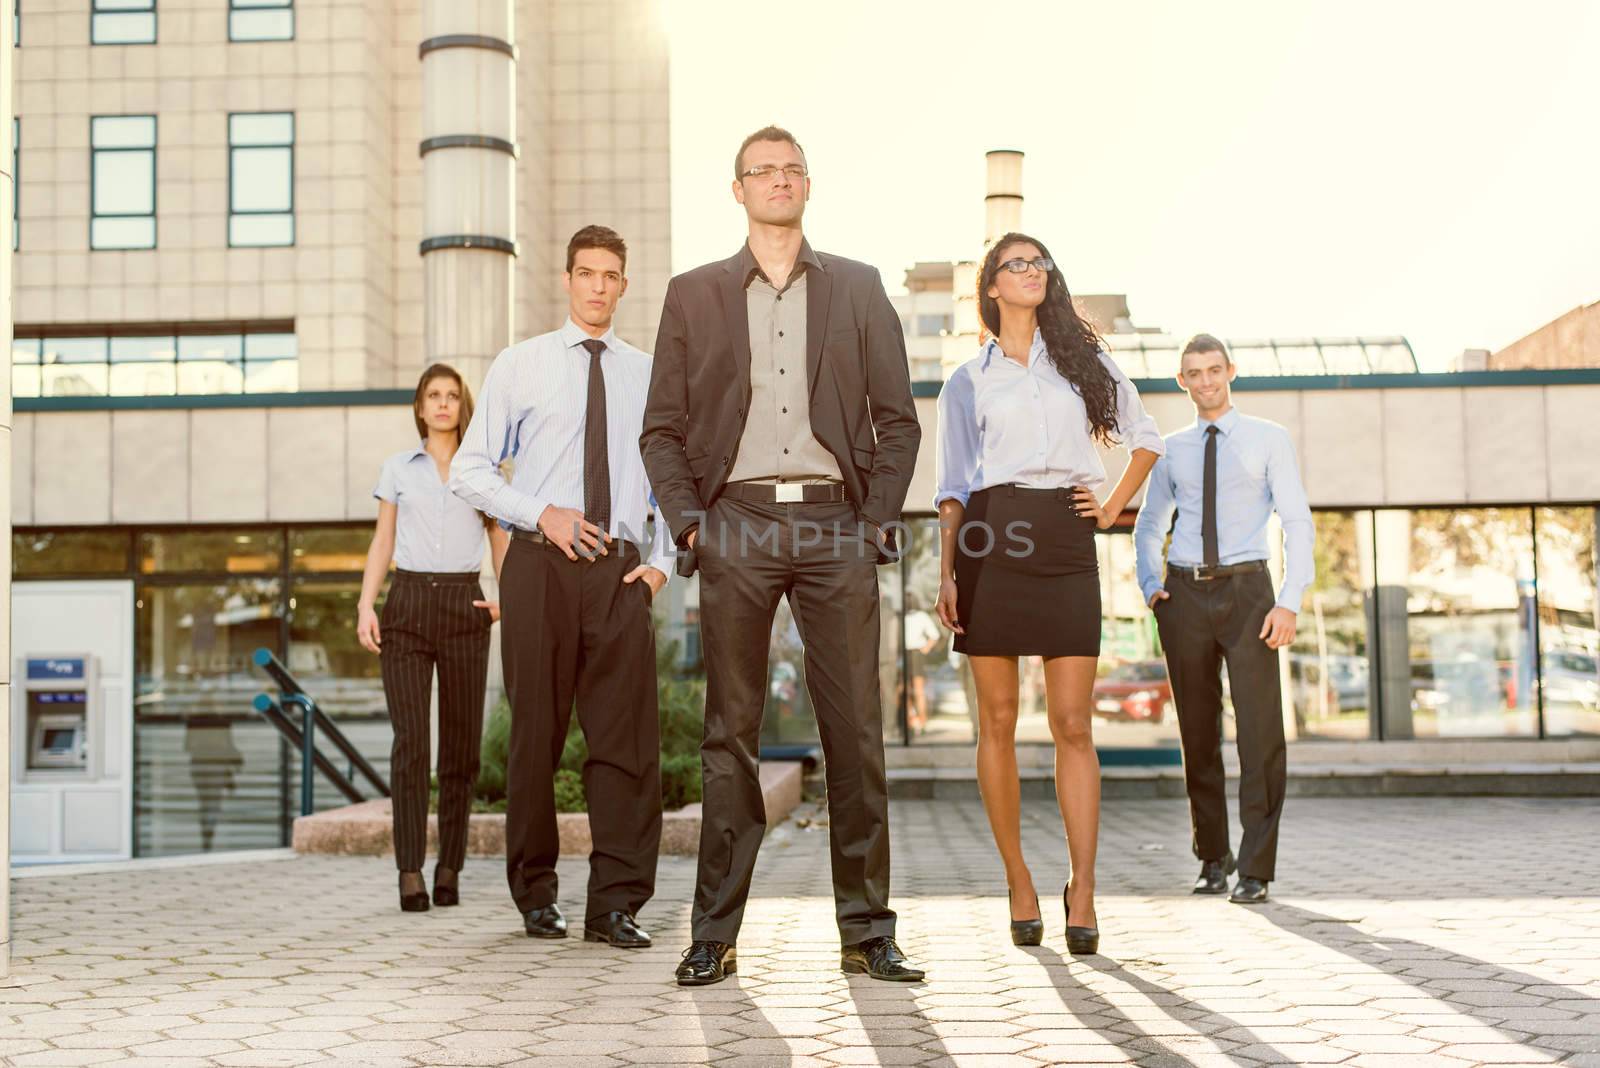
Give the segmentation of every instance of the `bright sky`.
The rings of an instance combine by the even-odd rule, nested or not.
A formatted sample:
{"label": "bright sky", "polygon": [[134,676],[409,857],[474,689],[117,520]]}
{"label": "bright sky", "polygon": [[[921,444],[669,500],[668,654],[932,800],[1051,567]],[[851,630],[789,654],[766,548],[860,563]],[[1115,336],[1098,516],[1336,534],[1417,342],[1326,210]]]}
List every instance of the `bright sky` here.
{"label": "bright sky", "polygon": [[1136,324],[1241,337],[1405,334],[1426,370],[1445,370],[1464,347],[1497,349],[1600,293],[1600,4],[1591,0],[1532,0],[1528,4],[1192,2],[1150,0],[957,3],[946,0],[818,0],[778,5],[716,0],[662,0],[672,51],[672,190],[674,270],[730,255],[744,238],[744,216],[729,192],[733,153],[744,134],[770,122],[790,128],[805,147],[814,182],[805,226],[814,246],[874,263],[894,293],[912,261],[974,258],[981,252],[985,149],[1024,149],[1024,227],[1049,244],[1075,293],[1127,293]]}

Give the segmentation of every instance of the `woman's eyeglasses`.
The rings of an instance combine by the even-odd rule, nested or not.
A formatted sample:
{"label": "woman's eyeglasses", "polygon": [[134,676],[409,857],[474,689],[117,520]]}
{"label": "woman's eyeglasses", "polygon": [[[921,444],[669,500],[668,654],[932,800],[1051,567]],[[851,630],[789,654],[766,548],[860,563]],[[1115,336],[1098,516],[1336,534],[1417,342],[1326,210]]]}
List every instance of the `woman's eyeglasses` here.
{"label": "woman's eyeglasses", "polygon": [[1052,259],[1043,256],[1030,260],[1019,258],[1013,258],[998,265],[998,270],[1004,270],[1014,273],[1024,273],[1031,267],[1037,268],[1041,273],[1049,274],[1055,265]]}

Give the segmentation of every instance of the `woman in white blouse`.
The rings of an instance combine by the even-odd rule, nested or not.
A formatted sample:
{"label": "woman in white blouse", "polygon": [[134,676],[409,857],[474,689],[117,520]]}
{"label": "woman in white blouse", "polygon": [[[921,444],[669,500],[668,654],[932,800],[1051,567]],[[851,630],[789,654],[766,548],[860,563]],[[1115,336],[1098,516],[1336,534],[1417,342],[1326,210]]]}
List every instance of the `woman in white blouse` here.
{"label": "woman in white blouse", "polygon": [[[486,600],[479,584],[486,530],[497,577],[509,541],[505,532],[448,490],[450,464],[473,412],[470,392],[453,367],[435,363],[422,373],[414,398],[414,417],[420,443],[385,460],[373,495],[379,499],[377,526],[369,549],[358,607],[358,641],[380,657],[385,695],[394,733],[390,765],[394,842],[402,910],[426,911],[430,903],[421,871],[426,851],[430,758],[430,709],[434,675],[437,669],[439,698],[438,827],[439,850],[434,875],[433,905],[459,904],[458,875],[464,863],[468,820],[478,769],[491,625],[498,616],[498,603]],[[380,618],[373,608],[392,560],[396,572]]]}
{"label": "woman in white blouse", "polygon": [[[985,258],[976,287],[981,318],[990,337],[977,356],[957,369],[940,392],[937,506],[941,523],[941,587],[936,611],[955,635],[954,648],[969,656],[978,698],[977,772],[981,793],[1007,876],[1014,943],[1037,946],[1044,932],[1037,895],[1021,849],[1018,778],[1014,740],[1019,704],[1018,657],[1043,657],[1049,722],[1056,749],[1055,780],[1073,874],[1063,893],[1070,953],[1098,952],[1094,875],[1099,820],[1100,772],[1092,737],[1092,695],[1100,643],[1100,592],[1093,532],[1112,526],[1164,450],[1162,439],[1131,383],[1103,350],[1097,334],[1077,315],[1062,273],[1040,241],[1012,232],[999,239]],[[1131,461],[1108,497],[1099,499],[1107,478],[1097,447],[1117,443],[1130,449]]]}

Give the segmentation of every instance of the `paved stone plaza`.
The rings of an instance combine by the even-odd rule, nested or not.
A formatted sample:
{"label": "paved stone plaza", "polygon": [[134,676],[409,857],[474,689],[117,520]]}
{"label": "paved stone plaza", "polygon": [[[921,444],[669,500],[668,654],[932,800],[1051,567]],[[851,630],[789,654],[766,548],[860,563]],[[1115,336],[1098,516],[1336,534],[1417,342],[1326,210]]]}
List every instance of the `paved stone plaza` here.
{"label": "paved stone plaza", "polygon": [[[1274,903],[1253,909],[1186,894],[1193,873],[1181,801],[1124,801],[1106,805],[1100,871],[1101,957],[1067,958],[1058,898],[1045,900],[1046,946],[1016,949],[1006,939],[1004,885],[977,802],[895,802],[895,887],[904,948],[931,973],[925,985],[898,986],[838,975],[823,814],[806,810],[768,835],[741,941],[738,978],[699,991],[676,988],[670,974],[686,941],[693,859],[663,859],[657,899],[642,916],[658,944],[645,952],[523,938],[497,862],[474,862],[464,876],[462,908],[400,914],[389,860],[315,857],[15,880],[13,975],[0,983],[0,1062],[12,1065],[325,1065],[683,1064],[754,1065],[1046,1064],[1233,1065],[1305,1063],[1381,1068],[1559,1063],[1600,1068],[1600,803],[1589,799],[1290,800]],[[1030,802],[1023,818],[1039,886],[1058,888],[1066,869],[1053,806]],[[563,862],[563,907],[581,915],[582,861]]]}

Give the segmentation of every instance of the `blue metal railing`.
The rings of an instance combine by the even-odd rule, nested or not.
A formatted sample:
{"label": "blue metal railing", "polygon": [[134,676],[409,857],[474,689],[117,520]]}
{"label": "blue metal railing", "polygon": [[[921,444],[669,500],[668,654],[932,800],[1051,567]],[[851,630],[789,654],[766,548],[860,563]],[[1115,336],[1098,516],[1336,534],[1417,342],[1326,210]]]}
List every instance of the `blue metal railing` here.
{"label": "blue metal railing", "polygon": [[[383,798],[391,795],[389,785],[373,766],[355,747],[271,651],[263,647],[254,651],[253,660],[278,686],[281,692],[280,699],[265,693],[256,695],[252,705],[301,753],[301,815],[310,815],[314,810],[315,773],[319,771],[352,803],[366,800],[354,784],[317,750],[315,742],[319,730],[349,762],[353,770],[360,773]],[[286,710],[289,706],[299,712],[299,725]]]}

